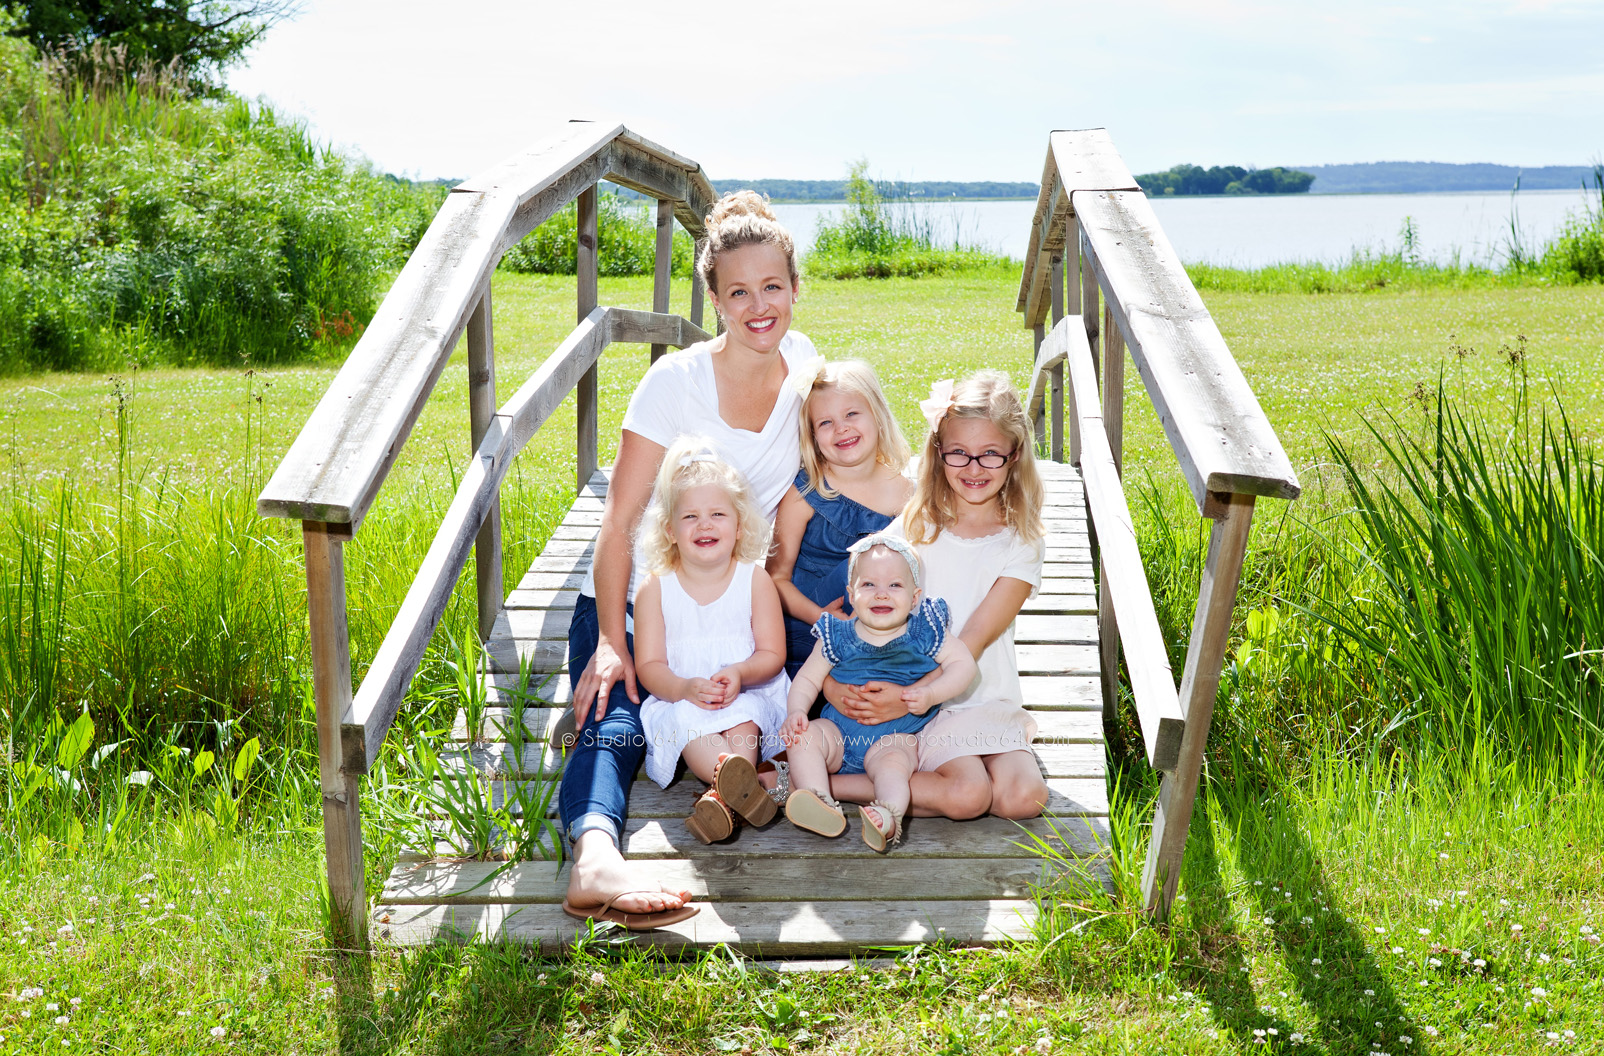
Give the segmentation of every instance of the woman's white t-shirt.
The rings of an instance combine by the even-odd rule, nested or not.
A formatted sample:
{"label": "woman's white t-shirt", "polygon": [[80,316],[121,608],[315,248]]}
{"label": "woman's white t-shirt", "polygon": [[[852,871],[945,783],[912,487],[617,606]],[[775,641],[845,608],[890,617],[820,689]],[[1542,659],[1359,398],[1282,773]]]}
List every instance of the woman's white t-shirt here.
{"label": "woman's white t-shirt", "polygon": [[[646,372],[631,398],[621,427],[665,448],[684,435],[706,436],[720,457],[743,473],[764,516],[772,523],[779,504],[800,466],[798,411],[800,397],[789,384],[782,385],[768,419],[760,432],[730,427],[720,416],[711,344],[704,341],[663,357]],[[792,329],[780,340],[779,350],[789,371],[818,355],[810,339]],[[633,599],[644,578],[644,559],[638,537],[635,542],[628,598]],[[581,589],[586,595],[595,596],[594,570],[588,571]]]}
{"label": "woman's white t-shirt", "polygon": [[[925,566],[924,596],[944,599],[950,608],[952,633],[959,633],[998,579],[1006,576],[1029,584],[1032,597],[1040,586],[1045,550],[1044,541],[1023,542],[1011,529],[1005,529],[981,538],[963,538],[942,530],[932,542],[916,548]],[[941,705],[946,712],[1003,700],[1022,707],[1022,693],[1014,644],[1014,626],[1012,622],[977,658],[978,673],[967,689]],[[901,515],[885,531],[905,538],[906,534]]]}

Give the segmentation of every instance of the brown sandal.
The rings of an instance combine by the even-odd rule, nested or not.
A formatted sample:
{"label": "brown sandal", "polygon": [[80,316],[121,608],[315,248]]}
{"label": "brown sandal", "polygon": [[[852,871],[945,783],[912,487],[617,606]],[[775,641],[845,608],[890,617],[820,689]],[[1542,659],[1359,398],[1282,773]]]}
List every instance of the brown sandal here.
{"label": "brown sandal", "polygon": [[713,787],[723,803],[753,826],[762,826],[773,820],[778,810],[775,801],[761,783],[754,765],[742,755],[724,755],[715,767]]}
{"label": "brown sandal", "polygon": [[702,844],[709,844],[729,838],[734,832],[735,820],[729,808],[714,789],[710,789],[698,799],[692,812],[685,820],[686,827]]}

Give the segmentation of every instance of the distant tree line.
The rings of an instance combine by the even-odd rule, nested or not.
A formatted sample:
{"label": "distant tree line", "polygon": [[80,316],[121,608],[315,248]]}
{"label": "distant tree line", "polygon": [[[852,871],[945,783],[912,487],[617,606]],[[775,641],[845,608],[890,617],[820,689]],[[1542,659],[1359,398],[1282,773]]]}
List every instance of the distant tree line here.
{"label": "distant tree line", "polygon": [[1265,169],[1250,169],[1237,166],[1215,166],[1208,169],[1184,163],[1162,172],[1139,175],[1134,178],[1148,196],[1263,194],[1306,193],[1316,178],[1311,174],[1278,166]]}
{"label": "distant tree line", "polygon": [[1318,179],[1317,194],[1350,193],[1420,193],[1457,191],[1468,192],[1510,192],[1518,183],[1521,190],[1572,190],[1591,187],[1592,166],[1560,166],[1522,167],[1486,163],[1372,162],[1306,166]]}
{"label": "distant tree line", "polygon": [[[1034,199],[1038,193],[1038,184],[1024,182],[984,181],[905,181],[873,180],[878,196],[885,201],[936,200]],[[755,180],[723,180],[711,181],[719,195],[733,190],[750,189],[766,195],[773,201],[783,203],[850,202],[849,181],[844,179],[821,180],[759,179]],[[641,197],[632,191],[620,188],[617,192],[626,197]]]}

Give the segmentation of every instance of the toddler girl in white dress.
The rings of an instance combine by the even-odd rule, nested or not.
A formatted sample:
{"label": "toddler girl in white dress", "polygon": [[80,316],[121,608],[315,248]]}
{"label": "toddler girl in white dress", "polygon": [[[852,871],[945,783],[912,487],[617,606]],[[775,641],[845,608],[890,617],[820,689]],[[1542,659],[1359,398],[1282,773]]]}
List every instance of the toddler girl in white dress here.
{"label": "toddler girl in white dress", "polygon": [[641,524],[642,549],[650,572],[634,601],[635,662],[638,681],[651,693],[640,710],[647,743],[646,774],[661,786],[670,784],[681,756],[695,775],[712,785],[686,820],[687,828],[704,844],[728,837],[735,827],[732,812],[759,826],[773,819],[777,808],[756,768],[784,748],[776,735],[786,716],[787,679],[782,670],[786,652],[783,616],[778,592],[761,564],[768,548],[769,531],[740,472],[718,458],[704,439],[678,440],[665,454],[652,501]]}

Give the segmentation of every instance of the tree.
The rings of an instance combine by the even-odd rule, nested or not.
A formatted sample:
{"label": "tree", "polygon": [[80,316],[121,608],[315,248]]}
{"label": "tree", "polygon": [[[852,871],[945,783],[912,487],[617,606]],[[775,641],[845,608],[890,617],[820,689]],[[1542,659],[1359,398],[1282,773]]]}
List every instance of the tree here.
{"label": "tree", "polygon": [[294,12],[294,0],[51,0],[27,0],[16,9],[22,20],[10,33],[28,39],[39,51],[84,55],[97,44],[121,50],[129,67],[146,64],[182,66],[195,89],[204,90],[215,86],[215,78],[232,65],[276,23]]}

